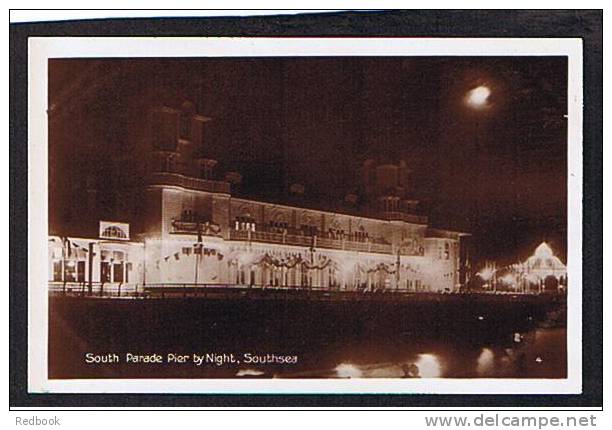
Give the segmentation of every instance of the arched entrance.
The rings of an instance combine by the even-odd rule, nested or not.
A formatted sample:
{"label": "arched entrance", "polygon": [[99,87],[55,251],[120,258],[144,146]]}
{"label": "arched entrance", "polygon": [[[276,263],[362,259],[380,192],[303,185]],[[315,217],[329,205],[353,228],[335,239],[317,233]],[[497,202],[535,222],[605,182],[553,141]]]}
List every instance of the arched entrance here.
{"label": "arched entrance", "polygon": [[557,291],[559,285],[559,281],[556,277],[552,275],[549,275],[545,277],[544,282],[544,291],[551,292]]}

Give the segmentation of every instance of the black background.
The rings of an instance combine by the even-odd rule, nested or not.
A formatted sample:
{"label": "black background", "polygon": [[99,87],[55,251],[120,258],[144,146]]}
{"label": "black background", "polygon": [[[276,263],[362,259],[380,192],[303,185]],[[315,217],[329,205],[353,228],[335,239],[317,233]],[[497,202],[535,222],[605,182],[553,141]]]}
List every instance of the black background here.
{"label": "black background", "polygon": [[[17,24],[10,25],[10,227],[10,406],[49,407],[58,406],[71,407],[141,407],[152,406],[261,407],[280,406],[307,407],[375,407],[388,406],[418,407],[493,406],[516,407],[571,407],[602,406],[602,127],[602,11],[461,10],[451,11],[419,11],[357,12],[286,16],[231,18],[180,18],[94,20]],[[167,395],[27,394],[27,385],[27,123],[27,38],[34,36],[196,36],[373,37],[581,37],[584,43],[584,132],[583,285],[583,395],[237,395]]]}

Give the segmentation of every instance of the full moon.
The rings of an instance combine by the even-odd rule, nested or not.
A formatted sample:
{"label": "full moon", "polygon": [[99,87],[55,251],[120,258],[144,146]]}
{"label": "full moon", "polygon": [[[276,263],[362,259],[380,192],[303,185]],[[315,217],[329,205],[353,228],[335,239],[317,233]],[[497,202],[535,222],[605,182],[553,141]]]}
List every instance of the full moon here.
{"label": "full moon", "polygon": [[486,106],[491,92],[489,88],[485,86],[479,86],[474,88],[468,92],[466,99],[467,103],[471,106],[475,108],[481,108]]}

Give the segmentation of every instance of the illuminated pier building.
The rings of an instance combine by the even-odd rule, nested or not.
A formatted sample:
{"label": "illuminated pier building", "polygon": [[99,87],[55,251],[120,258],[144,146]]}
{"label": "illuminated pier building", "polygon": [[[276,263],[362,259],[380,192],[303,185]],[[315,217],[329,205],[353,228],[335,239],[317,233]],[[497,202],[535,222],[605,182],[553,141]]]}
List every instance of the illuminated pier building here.
{"label": "illuminated pier building", "polygon": [[[49,276],[53,288],[136,291],[144,285],[202,284],[297,288],[302,287],[349,290],[396,289],[410,291],[451,291],[463,282],[466,254],[463,248],[463,233],[431,228],[426,217],[417,213],[418,202],[410,198],[410,171],[405,161],[385,162],[371,158],[362,163],[359,173],[359,187],[332,209],[309,203],[289,204],[256,200],[234,195],[233,188],[239,186],[242,175],[231,170],[221,177],[215,170],[217,161],[206,156],[207,145],[202,133],[209,118],[197,114],[190,103],[186,102],[178,108],[163,106],[145,110],[141,122],[126,128],[129,145],[123,145],[122,155],[106,166],[107,186],[92,187],[87,176],[80,182],[82,198],[76,204],[81,224],[93,227],[74,229],[80,234],[51,228],[49,244]],[[290,192],[308,202],[301,184],[292,184]],[[113,201],[113,211],[101,209],[108,201]]]}

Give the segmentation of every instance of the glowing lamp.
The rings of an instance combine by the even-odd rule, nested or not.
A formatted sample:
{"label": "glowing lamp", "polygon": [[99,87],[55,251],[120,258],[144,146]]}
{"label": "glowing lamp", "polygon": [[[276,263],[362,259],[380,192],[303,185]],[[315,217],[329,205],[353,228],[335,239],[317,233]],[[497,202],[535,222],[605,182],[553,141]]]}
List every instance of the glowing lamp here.
{"label": "glowing lamp", "polygon": [[470,107],[478,109],[488,106],[488,100],[491,93],[490,89],[486,86],[482,85],[472,89],[467,93],[466,98],[466,102]]}
{"label": "glowing lamp", "polygon": [[488,282],[493,276],[495,272],[494,268],[489,267],[485,267],[484,269],[477,273],[478,276],[486,282]]}

